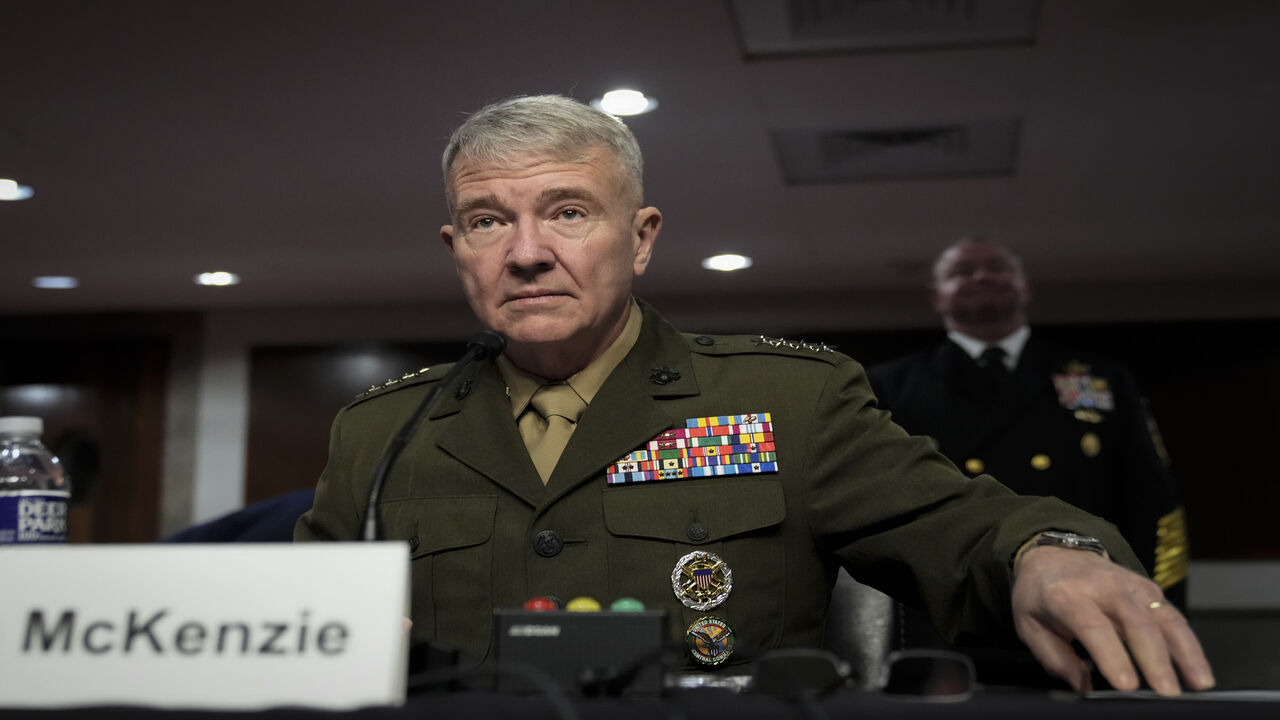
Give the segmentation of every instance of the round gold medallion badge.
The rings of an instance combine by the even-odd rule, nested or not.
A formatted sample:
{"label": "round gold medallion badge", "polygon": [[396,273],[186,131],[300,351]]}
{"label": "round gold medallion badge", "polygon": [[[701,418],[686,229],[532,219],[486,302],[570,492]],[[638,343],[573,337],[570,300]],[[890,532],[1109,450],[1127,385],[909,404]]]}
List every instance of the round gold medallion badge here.
{"label": "round gold medallion badge", "polygon": [[713,616],[703,616],[690,625],[686,632],[686,642],[691,656],[696,662],[706,665],[717,665],[724,662],[732,655],[735,643],[733,631],[725,621]]}
{"label": "round gold medallion badge", "polygon": [[685,606],[695,610],[704,611],[718,606],[727,599],[732,589],[732,571],[723,560],[713,553],[702,551],[694,551],[680,558],[671,574],[672,587],[675,595]]}

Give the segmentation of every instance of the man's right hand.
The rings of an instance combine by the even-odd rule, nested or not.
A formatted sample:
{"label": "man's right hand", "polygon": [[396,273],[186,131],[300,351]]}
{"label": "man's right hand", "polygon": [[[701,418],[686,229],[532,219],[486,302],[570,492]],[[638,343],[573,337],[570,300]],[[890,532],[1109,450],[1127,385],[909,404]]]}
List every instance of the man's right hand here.
{"label": "man's right hand", "polygon": [[1179,674],[1191,690],[1207,690],[1215,684],[1213,673],[1196,636],[1179,610],[1165,600],[1157,584],[1094,553],[1045,545],[1027,550],[1016,561],[1012,601],[1015,626],[1019,636],[1049,673],[1066,680],[1078,693],[1091,690],[1090,669],[1076,654],[1071,643],[1078,640],[1112,687],[1129,692],[1139,687],[1138,671],[1158,694],[1168,696],[1180,695]]}

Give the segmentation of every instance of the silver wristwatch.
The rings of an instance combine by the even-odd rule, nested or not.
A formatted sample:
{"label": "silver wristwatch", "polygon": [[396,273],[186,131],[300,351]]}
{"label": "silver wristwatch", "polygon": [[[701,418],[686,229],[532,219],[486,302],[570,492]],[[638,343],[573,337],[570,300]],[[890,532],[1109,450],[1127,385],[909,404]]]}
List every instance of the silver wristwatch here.
{"label": "silver wristwatch", "polygon": [[1026,549],[1042,546],[1055,546],[1093,552],[1105,558],[1109,558],[1109,554],[1100,540],[1094,537],[1069,532],[1050,530],[1041,532],[1038,536],[1033,539]]}

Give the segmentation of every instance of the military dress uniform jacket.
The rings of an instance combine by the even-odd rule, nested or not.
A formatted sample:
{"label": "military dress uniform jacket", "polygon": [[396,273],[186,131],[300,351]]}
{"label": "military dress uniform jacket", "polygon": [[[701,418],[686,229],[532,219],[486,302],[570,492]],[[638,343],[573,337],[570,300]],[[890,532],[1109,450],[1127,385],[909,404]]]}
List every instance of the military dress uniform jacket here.
{"label": "military dress uniform jacket", "polygon": [[[732,663],[781,646],[821,646],[829,594],[840,563],[862,582],[920,604],[947,631],[1010,632],[1010,559],[1020,544],[1040,529],[1059,528],[1101,536],[1121,562],[1140,567],[1112,526],[1054,499],[1019,497],[987,476],[968,480],[923,439],[909,437],[876,407],[862,368],[848,357],[820,347],[747,336],[681,335],[643,302],[644,321],[639,339],[590,403],[546,486],[541,482],[518,433],[501,376],[493,363],[475,363],[448,388],[398,459],[381,494],[380,507],[387,537],[409,543],[412,568],[412,641],[435,640],[455,645],[475,662],[494,659],[494,608],[516,608],[535,596],[594,597],[607,606],[614,598],[635,597],[651,609],[665,609],[672,648],[682,645],[687,625],[708,614],[727,621],[738,641]],[[371,478],[389,440],[448,369],[441,366],[362,397],[339,412],[332,428],[329,461],[318,483],[315,504],[296,527],[296,540],[357,539]],[[605,475],[611,466],[664,431],[686,427],[688,418],[767,413],[772,425],[776,471],[609,484]],[[714,552],[732,569],[733,588],[725,602],[704,612],[684,606],[673,592],[671,574],[680,558],[695,550]]]}
{"label": "military dress uniform jacket", "polygon": [[869,378],[881,406],[892,412],[894,421],[912,433],[933,437],[941,451],[970,475],[988,473],[1019,494],[1052,495],[1115,523],[1154,578],[1176,602],[1182,603],[1187,559],[1183,516],[1163,449],[1131,374],[1122,366],[1104,359],[1063,352],[1033,334],[1026,344],[1016,369],[995,385],[960,347],[948,339],[932,351],[869,369]]}

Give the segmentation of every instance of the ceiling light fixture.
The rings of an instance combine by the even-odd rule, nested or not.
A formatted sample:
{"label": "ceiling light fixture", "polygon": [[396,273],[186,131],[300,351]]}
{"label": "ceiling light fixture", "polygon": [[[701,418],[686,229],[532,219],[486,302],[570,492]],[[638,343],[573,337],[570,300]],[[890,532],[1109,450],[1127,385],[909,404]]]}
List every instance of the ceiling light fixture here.
{"label": "ceiling light fixture", "polygon": [[638,91],[626,89],[620,89],[607,92],[601,97],[591,101],[591,106],[597,109],[616,116],[631,116],[646,113],[655,109],[658,105],[657,100],[646,96]]}
{"label": "ceiling light fixture", "polygon": [[38,276],[32,279],[32,285],[37,288],[46,289],[72,289],[78,287],[80,283],[76,277],[68,276]]}
{"label": "ceiling light fixture", "polygon": [[234,273],[223,271],[198,273],[194,278],[194,282],[199,285],[221,287],[235,285],[240,282],[240,277]]}
{"label": "ceiling light fixture", "polygon": [[727,272],[739,270],[751,267],[753,260],[749,257],[737,254],[720,254],[703,259],[701,264],[704,269]]}
{"label": "ceiling light fixture", "polygon": [[16,201],[28,199],[33,196],[34,192],[31,187],[20,184],[14,180],[10,179],[0,178],[0,201]]}

